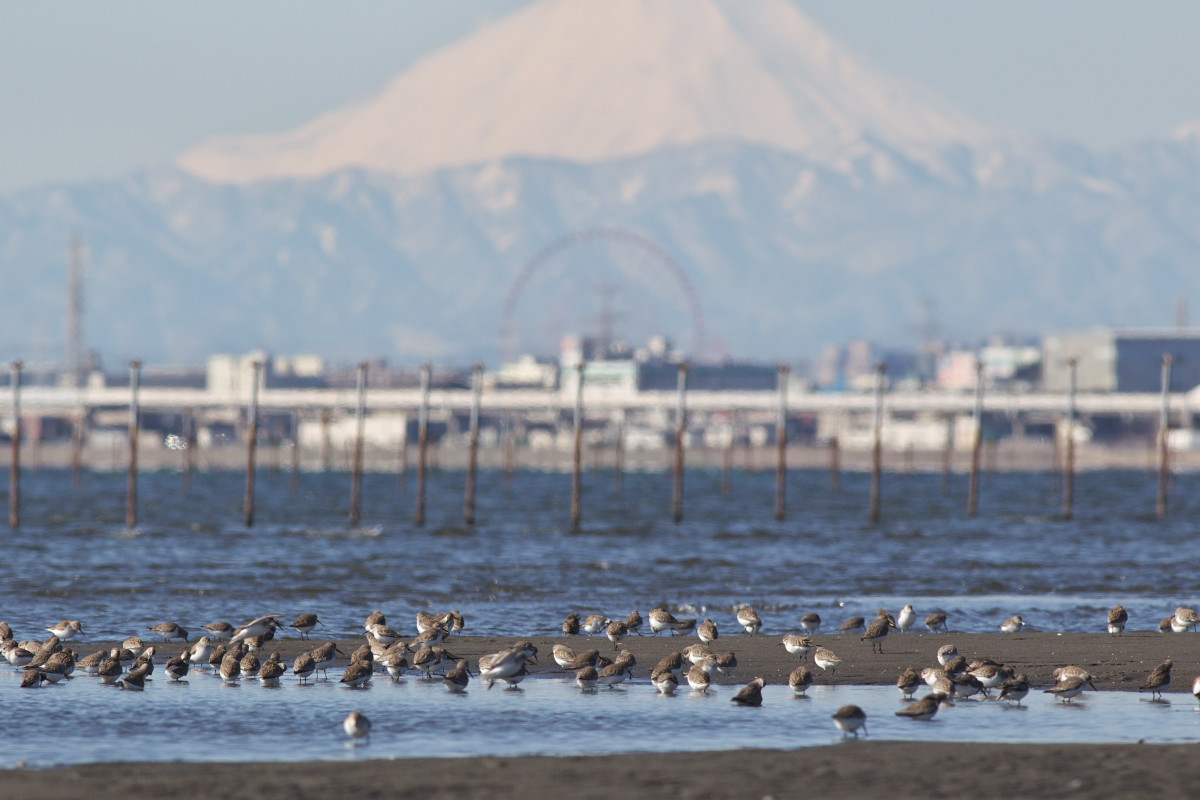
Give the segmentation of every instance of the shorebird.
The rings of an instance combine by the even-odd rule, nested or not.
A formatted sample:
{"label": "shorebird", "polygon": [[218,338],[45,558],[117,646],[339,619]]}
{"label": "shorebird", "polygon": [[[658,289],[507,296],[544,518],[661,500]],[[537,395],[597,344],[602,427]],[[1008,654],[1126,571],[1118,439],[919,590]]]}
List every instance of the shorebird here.
{"label": "shorebird", "polygon": [[234,628],[229,622],[223,621],[219,621],[212,624],[201,626],[208,631],[210,636],[214,641],[221,642],[228,641],[234,632]]}
{"label": "shorebird", "polygon": [[100,650],[78,660],[76,664],[77,668],[83,670],[83,673],[89,675],[97,675],[99,667],[109,655],[109,651]]}
{"label": "shorebird", "polygon": [[496,680],[504,680],[524,671],[526,667],[527,654],[523,649],[515,648],[509,649],[489,656],[481,657],[479,661],[479,679],[486,683],[486,688],[490,690],[493,686]]}
{"label": "shorebird", "polygon": [[311,653],[305,652],[297,656],[293,663],[293,674],[299,679],[302,684],[306,683],[308,678],[317,671],[316,663]]}
{"label": "shorebird", "polygon": [[763,701],[762,694],[762,689],[766,683],[763,677],[757,677],[741,689],[735,696],[731,698],[731,702],[744,706],[761,706]]}
{"label": "shorebird", "polygon": [[907,632],[916,622],[917,616],[911,603],[905,605],[897,617],[896,622],[896,627],[902,632]]}
{"label": "shorebird", "polygon": [[652,671],[652,676],[668,670],[675,673],[682,671],[684,658],[682,654],[677,652],[673,652],[668,654],[658,661]]}
{"label": "shorebird", "polygon": [[732,675],[738,665],[736,654],[732,651],[726,651],[715,656],[715,664],[718,671],[724,675]]}
{"label": "shorebird", "polygon": [[256,676],[261,666],[260,660],[254,653],[248,652],[243,657],[239,664],[240,676],[244,678],[252,678]]}
{"label": "shorebird", "polygon": [[582,691],[594,691],[597,685],[598,679],[598,673],[594,666],[586,665],[575,671],[576,680],[576,684]]}
{"label": "shorebird", "polygon": [[695,631],[697,620],[693,618],[686,619],[677,621],[674,627],[674,633],[677,635],[688,635]]}
{"label": "shorebird", "polygon": [[308,639],[311,631],[318,625],[323,625],[316,613],[302,613],[296,617],[290,627],[298,631],[303,639]]}
{"label": "shorebird", "polygon": [[687,672],[687,681],[694,693],[707,694],[709,688],[711,683],[711,679],[709,671],[706,667],[709,662],[704,662],[693,665]]}
{"label": "shorebird", "polygon": [[888,617],[882,616],[872,621],[867,628],[865,633],[859,640],[871,642],[873,652],[883,653],[882,647],[883,641],[887,636],[890,628],[894,627],[894,623]]}
{"label": "shorebird", "polygon": [[953,644],[947,644],[939,648],[936,654],[937,660],[943,667],[950,661],[959,656],[958,648]]}
{"label": "shorebird", "polygon": [[698,627],[696,632],[699,639],[706,644],[720,637],[717,626],[710,618],[706,618]]}
{"label": "shorebird", "polygon": [[4,656],[8,660],[10,664],[16,667],[26,667],[34,658],[35,654],[26,648],[20,646],[13,640],[9,639],[3,651]]}
{"label": "shorebird", "polygon": [[618,684],[623,682],[629,677],[633,667],[632,655],[627,651],[623,651],[622,655],[614,662],[600,670],[598,674],[598,682],[608,685],[611,690]]}
{"label": "shorebird", "polygon": [[232,650],[226,652],[221,661],[219,670],[222,680],[226,683],[235,683],[240,676],[241,670],[241,655],[239,650]]}
{"label": "shorebird", "polygon": [[806,660],[809,653],[816,649],[816,645],[812,642],[811,637],[795,635],[787,635],[782,638],[781,644],[789,654],[799,655],[802,661]]}
{"label": "shorebird", "polygon": [[809,686],[814,682],[811,673],[806,666],[801,665],[795,668],[789,675],[789,685],[795,694],[800,695],[805,695]]}
{"label": "shorebird", "polygon": [[552,656],[560,668],[567,668],[576,659],[577,655],[570,647],[560,644],[555,644],[552,648]]}
{"label": "shorebird", "polygon": [[571,671],[575,671],[585,666],[601,667],[608,665],[600,663],[601,657],[598,650],[593,649],[577,654],[573,660],[567,664],[563,665],[564,669]]}
{"label": "shorebird", "polygon": [[53,683],[58,683],[64,680],[75,670],[75,660],[73,654],[65,650],[51,655],[40,669],[43,673],[46,679]]}
{"label": "shorebird", "polygon": [[580,631],[580,614],[572,612],[562,624],[562,632],[567,635],[577,635]]}
{"label": "shorebird", "polygon": [[342,654],[334,642],[327,642],[315,648],[312,652],[312,656],[315,662],[315,669],[323,672],[328,680],[327,669],[335,664],[337,656]]}
{"label": "shorebird", "polygon": [[443,679],[444,686],[450,691],[454,693],[461,693],[465,692],[469,682],[470,675],[467,661],[464,659],[459,659],[454,668],[447,673]]}
{"label": "shorebird", "polygon": [[664,670],[660,672],[652,673],[651,678],[651,683],[659,694],[664,695],[673,695],[677,690],[679,682],[675,673],[670,670]]}
{"label": "shorebird", "polygon": [[942,703],[948,698],[946,694],[936,691],[895,712],[895,715],[915,720],[928,721],[934,717]]}
{"label": "shorebird", "polygon": [[1162,619],[1157,627],[1160,633],[1173,632],[1174,616],[1172,615]]}
{"label": "shorebird", "polygon": [[261,665],[258,674],[261,686],[273,688],[280,686],[280,679],[287,670],[286,666],[284,665],[278,652],[273,652],[265,663]]}
{"label": "shorebird", "polygon": [[347,735],[351,738],[353,745],[357,746],[360,740],[364,739],[369,740],[369,736],[372,725],[369,719],[360,710],[355,710],[348,715],[343,722],[343,729]]}
{"label": "shorebird", "polygon": [[859,707],[855,705],[845,705],[838,709],[832,716],[835,724],[842,732],[844,740],[849,734],[853,734],[856,739],[858,738],[858,729],[862,729],[864,734],[869,733],[866,729],[866,713]]}
{"label": "shorebird", "polygon": [[171,681],[176,682],[180,681],[188,675],[190,668],[191,650],[184,650],[181,654],[168,660],[164,667],[164,672],[170,677]]}
{"label": "shorebird", "polygon": [[1005,667],[992,663],[984,663],[970,670],[970,674],[980,681],[985,690],[996,688],[1012,677],[1012,671]]}
{"label": "shorebird", "polygon": [[737,621],[743,628],[747,634],[754,635],[759,633],[762,626],[762,622],[758,614],[754,608],[747,605],[738,610],[737,615]]}
{"label": "shorebird", "polygon": [[935,612],[930,614],[926,617],[925,624],[930,632],[947,632],[947,615],[943,612]]}
{"label": "shorebird", "polygon": [[986,697],[988,696],[986,690],[979,679],[969,674],[965,674],[951,678],[953,693],[954,698],[967,698],[981,693]]}
{"label": "shorebird", "polygon": [[123,690],[142,691],[144,688],[144,684],[149,671],[145,664],[131,670],[122,678],[118,682]]}
{"label": "shorebird", "polygon": [[1024,627],[1025,623],[1020,615],[1015,615],[1005,620],[999,627],[1001,631],[1005,633],[1017,633]]}
{"label": "shorebird", "polygon": [[920,673],[922,680],[935,691],[949,697],[955,692],[952,681],[944,670],[936,668],[923,668]]}
{"label": "shorebird", "polygon": [[369,630],[370,626],[376,624],[386,624],[386,620],[385,616],[381,610],[376,610],[369,614],[364,623],[364,630]]}
{"label": "shorebird", "polygon": [[1086,681],[1094,678],[1088,671],[1081,667],[1073,665],[1063,666],[1052,671],[1052,676],[1057,683],[1070,678],[1079,678]]}
{"label": "shorebird", "polygon": [[40,688],[46,679],[45,673],[36,668],[25,668],[20,685],[21,688]]}
{"label": "shorebird", "polygon": [[442,614],[434,614],[424,611],[418,611],[416,617],[416,626],[419,635],[433,628],[450,628],[453,620],[452,616],[449,612]]}
{"label": "shorebird", "polygon": [[821,626],[822,621],[820,615],[814,612],[810,612],[803,615],[800,620],[800,626],[804,629],[806,633],[813,635],[818,634]]}
{"label": "shorebird", "polygon": [[1108,631],[1110,635],[1122,635],[1128,620],[1128,615],[1123,605],[1118,605],[1109,611],[1107,618]]}
{"label": "shorebird", "polygon": [[13,632],[10,625],[5,621],[0,621],[0,640],[13,638]]}
{"label": "shorebird", "polygon": [[112,648],[108,657],[100,665],[97,672],[103,684],[114,684],[124,671],[119,658],[120,648]]}
{"label": "shorebird", "polygon": [[922,682],[920,677],[912,667],[907,667],[897,680],[897,688],[905,698],[912,698],[917,689]]}
{"label": "shorebird", "polygon": [[60,640],[65,641],[73,638],[83,633],[82,624],[79,620],[64,620],[53,626],[44,628]]}
{"label": "shorebird", "polygon": [[279,620],[282,614],[271,614],[261,616],[246,623],[232,633],[229,641],[236,642],[251,637],[261,636],[269,630],[273,632],[275,628],[280,626]]}
{"label": "shorebird", "polygon": [[813,655],[813,662],[824,671],[836,672],[837,665],[843,660],[830,650],[823,647],[817,647]]}
{"label": "shorebird", "polygon": [[187,630],[183,628],[176,622],[165,622],[158,625],[146,628],[148,630],[153,631],[160,635],[163,641],[167,642],[178,639],[187,642],[189,638]]}
{"label": "shorebird", "polygon": [[865,618],[860,616],[856,616],[848,619],[839,627],[839,632],[844,633],[858,632],[865,631]]}
{"label": "shorebird", "polygon": [[641,635],[641,628],[643,624],[643,619],[638,609],[634,609],[625,621],[627,631],[632,634]]}
{"label": "shorebird", "polygon": [[201,637],[190,649],[190,661],[194,664],[201,666],[207,665],[210,656],[212,652],[213,646],[210,637],[206,635]]}
{"label": "shorebird", "polygon": [[1193,680],[1191,689],[1194,696],[1200,701],[1200,675]]}
{"label": "shorebird", "polygon": [[1200,617],[1194,609],[1183,607],[1178,607],[1175,611],[1172,629],[1178,632],[1183,632],[1189,630],[1194,631],[1200,622]]}
{"label": "shorebird", "polygon": [[1164,662],[1155,668],[1149,675],[1143,684],[1139,689],[1139,692],[1143,691],[1150,690],[1152,695],[1152,700],[1157,695],[1158,699],[1162,699],[1162,694],[1164,690],[1168,688],[1172,681],[1171,671],[1174,663],[1168,657]]}
{"label": "shorebird", "polygon": [[365,688],[373,674],[373,668],[370,662],[363,660],[359,660],[353,662],[346,667],[339,682],[344,684],[349,688]]}
{"label": "shorebird", "polygon": [[1090,678],[1069,677],[1059,681],[1056,685],[1045,690],[1044,693],[1050,693],[1055,695],[1060,698],[1063,702],[1069,702],[1074,698],[1080,695],[1088,685],[1094,690],[1097,690]]}
{"label": "shorebird", "polygon": [[[397,639],[401,638],[401,634],[388,625],[381,623],[376,623],[367,628],[367,632],[376,639],[386,645],[394,643]],[[437,641],[440,637],[440,628],[434,627],[421,632],[416,639],[423,641]],[[435,635],[433,631],[439,631]]]}
{"label": "shorebird", "polygon": [[593,635],[601,632],[612,621],[600,614],[592,614],[585,618],[580,627],[582,631]]}
{"label": "shorebird", "polygon": [[409,663],[407,657],[407,652],[402,645],[396,645],[383,653],[377,661],[385,668],[393,682],[399,682],[409,668]]}
{"label": "shorebird", "polygon": [[1027,677],[1022,673],[1017,675],[1013,678],[1004,682],[1001,686],[1001,690],[999,696],[1000,700],[1015,701],[1019,706],[1030,690],[1030,686]]}
{"label": "shorebird", "polygon": [[694,644],[686,647],[681,652],[682,657],[694,664],[698,664],[708,659],[713,659],[715,664],[716,653],[706,645],[702,644]]}
{"label": "shorebird", "polygon": [[672,614],[661,608],[657,608],[649,612],[649,624],[652,632],[656,635],[664,630],[671,630],[674,636],[675,627],[680,623]]}
{"label": "shorebird", "polygon": [[608,623],[605,630],[606,636],[613,644],[614,651],[620,649],[620,641],[627,635],[627,628],[624,622],[620,620],[613,620]]}

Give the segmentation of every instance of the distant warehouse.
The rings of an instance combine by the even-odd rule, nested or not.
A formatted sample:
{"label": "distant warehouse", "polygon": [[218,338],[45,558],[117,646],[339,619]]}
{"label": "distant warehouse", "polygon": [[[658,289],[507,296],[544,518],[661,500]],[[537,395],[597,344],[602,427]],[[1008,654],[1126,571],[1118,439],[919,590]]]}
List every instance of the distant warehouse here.
{"label": "distant warehouse", "polygon": [[1171,392],[1186,392],[1200,385],[1200,329],[1168,328],[1169,329],[1106,330],[1052,335],[1045,338],[1043,345],[1043,389],[1049,392],[1064,392],[1068,389],[1069,359],[1074,358],[1077,364],[1077,389],[1081,392],[1118,392],[1139,393],[1158,392],[1161,388],[1161,369],[1164,353],[1173,357],[1170,387]]}

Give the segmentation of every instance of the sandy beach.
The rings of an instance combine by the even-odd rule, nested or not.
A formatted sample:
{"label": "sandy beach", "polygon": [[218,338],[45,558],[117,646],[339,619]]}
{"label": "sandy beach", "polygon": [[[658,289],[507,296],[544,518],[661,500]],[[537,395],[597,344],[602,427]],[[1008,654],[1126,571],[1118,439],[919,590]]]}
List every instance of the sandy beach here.
{"label": "sandy beach", "polygon": [[[7,770],[1,778],[9,796],[118,798],[177,794],[184,785],[204,796],[235,798],[378,796],[437,798],[515,798],[561,791],[578,798],[614,796],[714,798],[785,797],[828,792],[840,797],[952,798],[1090,797],[1191,797],[1200,783],[1200,764],[1194,745],[1001,745],[982,743],[942,744],[865,741],[791,751],[757,750],[604,756],[437,759],[372,760],[367,750],[357,763],[96,764],[44,770]],[[1190,702],[1191,679],[1200,673],[1200,636],[1138,632],[1115,638],[1104,634],[891,634],[881,655],[853,634],[813,637],[844,659],[836,674],[817,674],[817,683],[891,684],[905,667],[931,665],[938,646],[952,642],[968,657],[985,656],[1020,668],[1035,682],[1049,684],[1051,670],[1070,663],[1084,667],[1094,674],[1099,691],[1136,691],[1150,670],[1168,656],[1175,661],[1174,700]],[[780,635],[727,635],[715,641],[718,650],[734,650],[740,663],[738,674],[720,682],[738,685],[759,674],[770,683],[783,682],[798,660],[779,645]],[[638,659],[642,680],[658,657],[697,641],[696,637],[632,636],[623,643]],[[611,652],[612,644],[600,637],[535,637],[541,655],[539,673],[554,670],[550,646],[561,641],[579,651],[593,648]],[[511,643],[510,638],[464,636],[450,639],[445,645],[455,654],[472,660]],[[268,644],[289,659],[310,645],[286,638]],[[172,653],[181,645],[160,646],[160,653]],[[341,642],[347,652],[360,642]],[[653,691],[645,683],[630,689]]]}

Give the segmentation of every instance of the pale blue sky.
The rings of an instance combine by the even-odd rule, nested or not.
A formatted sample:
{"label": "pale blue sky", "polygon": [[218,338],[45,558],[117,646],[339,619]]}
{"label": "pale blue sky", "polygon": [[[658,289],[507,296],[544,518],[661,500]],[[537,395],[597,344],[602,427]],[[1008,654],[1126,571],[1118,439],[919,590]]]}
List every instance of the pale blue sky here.
{"label": "pale blue sky", "polygon": [[[166,161],[211,135],[275,132],[291,128],[346,101],[370,95],[419,57],[530,0],[363,0],[355,3],[266,0],[35,2],[0,0],[0,191],[44,182],[114,175],[135,167]],[[792,0],[837,39],[882,68],[928,86],[985,123],[1031,134],[1065,138],[1102,148],[1163,135],[1178,123],[1200,119],[1200,49],[1194,44],[1200,27],[1200,3],[1189,0],[1131,3],[1126,0],[910,0]]]}

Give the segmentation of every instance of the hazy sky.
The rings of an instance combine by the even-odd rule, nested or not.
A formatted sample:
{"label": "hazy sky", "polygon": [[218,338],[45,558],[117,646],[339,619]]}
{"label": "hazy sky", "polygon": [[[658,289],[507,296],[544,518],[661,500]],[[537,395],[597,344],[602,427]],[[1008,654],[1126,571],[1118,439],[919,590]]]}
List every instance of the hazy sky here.
{"label": "hazy sky", "polygon": [[[416,59],[530,0],[362,0],[353,3],[262,0],[39,2],[0,0],[0,191],[43,182],[113,175],[134,167],[166,161],[211,135],[277,132],[288,129],[349,100],[369,96]],[[1188,0],[1131,3],[1126,0],[908,0],[792,0],[845,45],[882,68],[928,86],[980,120],[994,126],[1106,147],[1158,136],[1181,122],[1200,119],[1200,48],[1194,43],[1200,27],[1200,3]]]}

